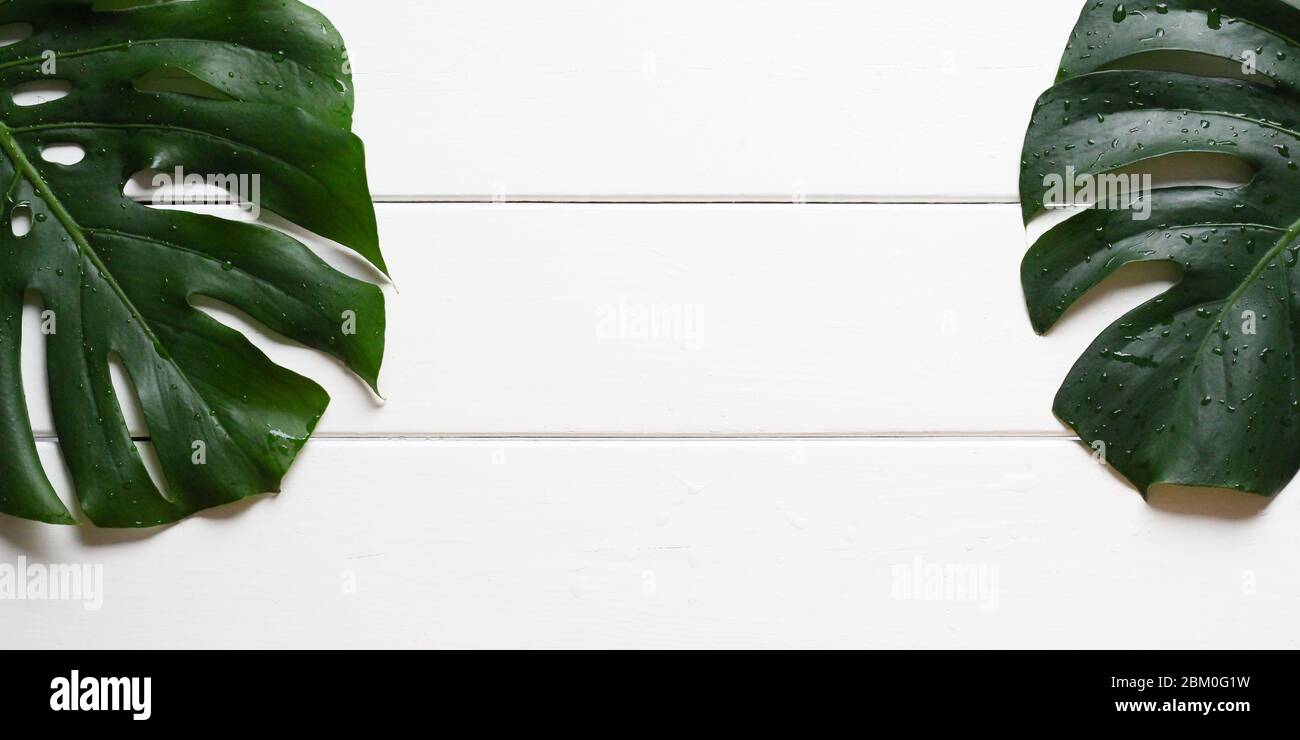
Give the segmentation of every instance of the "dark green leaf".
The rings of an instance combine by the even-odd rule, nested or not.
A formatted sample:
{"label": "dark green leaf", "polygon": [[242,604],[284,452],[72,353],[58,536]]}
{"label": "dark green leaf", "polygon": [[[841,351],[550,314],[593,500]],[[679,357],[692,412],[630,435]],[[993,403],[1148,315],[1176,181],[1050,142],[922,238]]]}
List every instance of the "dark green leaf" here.
{"label": "dark green leaf", "polygon": [[[384,350],[384,300],[378,288],[336,272],[295,239],[261,225],[138,204],[122,193],[128,178],[143,170],[259,177],[261,207],[354,250],[383,271],[361,142],[350,132],[353,99],[342,39],[316,11],[292,0],[194,0],[190,2],[111,0],[10,0],[0,4],[0,25],[29,24],[32,36],[0,50],[0,87],[8,91],[55,78],[71,84],[68,96],[39,105],[19,107],[8,93],[0,97],[0,180],[6,189],[0,263],[0,512],[52,523],[75,523],[38,462],[20,375],[20,328],[25,295],[35,293],[56,322],[46,341],[54,422],[82,510],[97,526],[151,526],[178,520],[196,511],[279,489],[280,482],[327,407],[328,396],[316,383],[277,366],[242,336],[192,306],[196,295],[228,302],[278,334],[336,357],[374,387]],[[108,368],[119,357],[137,394],[166,483],[164,492],[153,484],[125,424]],[[61,143],[80,144],[87,156],[74,166],[46,162],[42,148]],[[9,228],[16,210],[33,214],[32,231],[19,238]],[[345,312],[356,315],[356,333],[345,328]]]}
{"label": "dark green leaf", "polygon": [[1150,171],[1153,159],[1170,155],[1222,155],[1247,166],[1254,175],[1243,186],[1187,185],[1163,188],[1081,213],[1047,232],[1032,246],[1022,265],[1022,280],[1033,325],[1041,333],[1051,328],[1071,305],[1121,267],[1135,262],[1168,262],[1180,268],[1182,278],[1171,290],[1134,310],[1105,331],[1073,368],[1055,402],[1055,413],[1142,491],[1161,483],[1228,488],[1268,495],[1278,492],[1300,468],[1300,387],[1297,380],[1297,339],[1300,328],[1296,272],[1300,208],[1300,11],[1282,0],[1168,0],[1164,2],[1089,2],[1072,34],[1057,82],[1038,102],[1026,139],[1021,172],[1022,207],[1026,222],[1044,209],[1053,175],[1079,174],[1078,184],[1098,183],[1104,174]]}

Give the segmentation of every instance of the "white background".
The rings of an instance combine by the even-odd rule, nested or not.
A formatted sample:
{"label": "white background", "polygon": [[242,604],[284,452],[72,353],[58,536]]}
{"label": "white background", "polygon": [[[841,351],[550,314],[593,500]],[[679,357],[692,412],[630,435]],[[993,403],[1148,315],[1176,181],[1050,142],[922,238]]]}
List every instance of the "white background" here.
{"label": "white background", "polygon": [[[0,647],[1298,647],[1300,498],[1288,492],[1271,502],[1226,492],[1159,490],[1149,503],[1090,456],[1049,412],[1056,386],[1100,329],[1162,286],[1130,281],[1086,302],[1046,339],[1034,336],[1023,309],[1017,266],[1026,246],[1015,195],[1021,141],[1035,97],[1051,83],[1080,0],[933,1],[907,8],[878,0],[495,0],[314,0],[348,39],[384,248],[394,275],[383,403],[334,363],[246,328],[275,359],[326,384],[335,401],[280,495],[206,514],[160,531],[120,533],[0,520],[0,560],[103,564],[104,609],[88,613],[78,603],[0,602]],[[968,599],[900,599],[900,572],[961,565],[996,578],[996,591]],[[35,422],[55,485],[68,490],[44,407],[42,347],[32,338],[24,353]],[[640,309],[681,310],[695,320],[688,331],[653,339],[601,322]],[[321,245],[334,262],[357,276],[374,276]]]}

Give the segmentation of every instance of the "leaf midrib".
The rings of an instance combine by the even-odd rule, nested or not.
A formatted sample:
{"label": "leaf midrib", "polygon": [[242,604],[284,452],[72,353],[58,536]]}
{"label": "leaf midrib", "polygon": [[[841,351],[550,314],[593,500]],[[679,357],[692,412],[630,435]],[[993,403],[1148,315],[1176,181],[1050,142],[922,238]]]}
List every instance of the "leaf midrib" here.
{"label": "leaf midrib", "polygon": [[[203,397],[186,373],[182,371],[153,330],[150,321],[138,309],[118,283],[87,239],[85,231],[57,197],[44,178],[23,151],[14,137],[12,128],[0,120],[0,148],[15,165],[17,169],[33,186],[59,222],[77,245],[79,253],[88,260],[126,308],[134,319],[133,324],[146,335],[161,359],[176,368],[197,395]],[[241,445],[235,443],[234,447],[250,464],[257,465]],[[167,500],[172,500],[165,488],[159,488],[159,493]],[[215,421],[220,428],[225,429],[225,421],[218,416]]]}
{"label": "leaf midrib", "polygon": [[1215,336],[1225,320],[1230,309],[1252,284],[1263,275],[1269,264],[1279,257],[1284,250],[1300,236],[1300,218],[1279,238],[1274,246],[1267,251],[1257,263],[1254,268],[1227,298],[1215,316],[1215,320],[1198,345],[1196,354],[1198,358],[1202,356],[1211,337]]}
{"label": "leaf midrib", "polygon": [[170,360],[157,336],[153,333],[143,316],[126,294],[88,241],[83,230],[21,148],[8,125],[0,120],[0,148],[27,180],[31,183],[55,217],[73,240],[79,251],[98,271],[99,277],[107,283],[131,314],[159,352]]}

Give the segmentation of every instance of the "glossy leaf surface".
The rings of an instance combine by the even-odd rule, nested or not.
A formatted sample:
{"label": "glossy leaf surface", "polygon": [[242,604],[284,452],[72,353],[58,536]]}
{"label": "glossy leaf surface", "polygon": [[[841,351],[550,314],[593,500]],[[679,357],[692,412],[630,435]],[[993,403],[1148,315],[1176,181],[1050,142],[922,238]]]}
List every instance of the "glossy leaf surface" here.
{"label": "glossy leaf surface", "polygon": [[1071,36],[1056,85],[1039,99],[1026,140],[1021,173],[1022,209],[1027,222],[1049,204],[1053,174],[1099,190],[1104,175],[1150,173],[1160,164],[1216,155],[1249,172],[1242,185],[1196,182],[1155,189],[1129,188],[1130,195],[1072,217],[1037,240],[1023,262],[1022,280],[1033,325],[1039,333],[1049,330],[1075,302],[1122,267],[1136,261],[1176,264],[1182,277],[1171,290],[1131,312],[1105,331],[1073,368],[1055,402],[1055,413],[1142,491],[1161,483],[1224,488],[1269,495],[1285,486],[1300,465],[1300,386],[1297,381],[1300,275],[1296,274],[1300,243],[1300,61],[1300,10],[1282,0],[1168,0],[1161,2],[1088,2]]}
{"label": "glossy leaf surface", "polygon": [[[194,0],[190,2],[141,2],[137,0],[11,0],[0,4],[0,27],[19,40],[0,50],[0,180],[6,189],[0,244],[0,512],[45,522],[75,523],[38,461],[20,372],[23,300],[35,295],[51,329],[44,338],[55,427],[81,510],[94,524],[111,527],[144,527],[175,521],[197,511],[279,489],[280,482],[326,409],[328,397],[318,384],[274,364],[245,337],[192,306],[199,295],[231,305],[279,335],[337,358],[375,387],[384,349],[384,299],[376,286],[342,275],[291,236],[256,223],[150,206],[123,195],[128,179],[141,171],[256,177],[259,207],[353,250],[384,271],[361,143],[351,132],[353,97],[342,39],[321,14],[294,0]],[[135,390],[166,486],[156,487],[128,430],[109,367],[119,360]],[[69,94],[37,105],[20,105],[13,92],[62,80]],[[74,165],[48,162],[43,152],[55,145],[78,145],[86,156]],[[30,232],[23,234],[22,214],[30,214]]]}

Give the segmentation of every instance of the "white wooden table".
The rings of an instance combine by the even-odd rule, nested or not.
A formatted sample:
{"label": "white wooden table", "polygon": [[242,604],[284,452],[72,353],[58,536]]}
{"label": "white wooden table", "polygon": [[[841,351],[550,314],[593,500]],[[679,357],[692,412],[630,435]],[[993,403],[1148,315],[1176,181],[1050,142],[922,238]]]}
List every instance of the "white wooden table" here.
{"label": "white wooden table", "polygon": [[[0,560],[103,564],[104,608],[93,613],[72,602],[0,602],[0,647],[1300,647],[1300,500],[1292,490],[1271,503],[1232,494],[1164,490],[1149,503],[1081,448],[1050,412],[1053,393],[1076,358],[1101,329],[1163,285],[1120,284],[1072,315],[1048,339],[1034,336],[1023,309],[1017,267],[1027,241],[1014,203],[1020,144],[1036,94],[1050,85],[1079,0],[930,1],[907,33],[880,0],[495,0],[314,0],[348,39],[385,251],[394,275],[383,403],[334,363],[280,343],[224,313],[281,363],[323,382],[335,401],[281,494],[145,534],[63,529],[0,519]],[[67,491],[48,415],[39,332],[27,330],[26,372],[41,444],[56,485]],[[985,586],[974,597],[916,598],[913,574],[979,572]],[[342,270],[368,277],[353,261],[319,246]]]}

